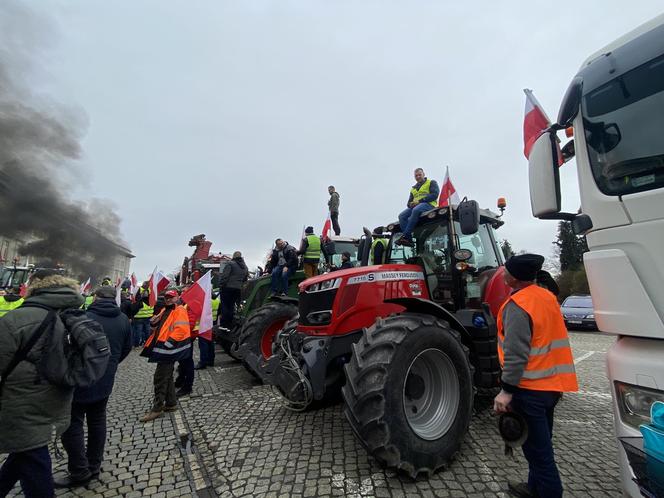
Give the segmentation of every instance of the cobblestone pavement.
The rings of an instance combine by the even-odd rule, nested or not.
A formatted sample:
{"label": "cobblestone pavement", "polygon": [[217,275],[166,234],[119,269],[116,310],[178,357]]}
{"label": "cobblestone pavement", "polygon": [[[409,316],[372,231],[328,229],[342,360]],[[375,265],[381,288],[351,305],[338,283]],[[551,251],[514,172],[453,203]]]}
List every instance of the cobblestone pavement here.
{"label": "cobblestone pavement", "polygon": [[[294,413],[284,409],[268,387],[260,385],[238,363],[218,352],[216,367],[198,371],[193,395],[181,400],[181,410],[143,425],[137,420],[150,406],[153,367],[134,351],[121,367],[109,407],[109,437],[101,479],[74,491],[58,492],[58,496],[150,496],[154,497],[191,496],[255,497],[400,496],[458,496],[481,497],[506,496],[506,480],[524,480],[527,464],[520,453],[513,459],[506,457],[490,409],[492,393],[482,393],[476,397],[476,412],[461,450],[451,467],[427,480],[413,481],[382,469],[356,441],[339,405],[304,413]],[[572,333],[572,339],[581,389],[580,393],[567,395],[557,408],[554,441],[558,463],[568,496],[620,496],[615,442],[612,437],[611,400],[604,366],[605,354],[615,338],[597,333]],[[54,456],[54,473],[65,471],[65,460]]]}

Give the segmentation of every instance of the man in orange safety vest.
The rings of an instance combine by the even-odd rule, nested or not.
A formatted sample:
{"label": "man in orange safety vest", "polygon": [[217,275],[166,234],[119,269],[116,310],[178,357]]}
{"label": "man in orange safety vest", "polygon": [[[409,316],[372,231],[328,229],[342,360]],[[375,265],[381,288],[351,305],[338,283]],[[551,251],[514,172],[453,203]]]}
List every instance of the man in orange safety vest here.
{"label": "man in orange safety vest", "polygon": [[551,292],[535,284],[536,277],[544,261],[544,257],[533,254],[524,254],[511,257],[505,264],[504,281],[513,291],[509,298],[502,306],[497,316],[498,338],[498,355],[502,370],[501,380],[502,388],[494,401],[494,411],[501,413],[511,410],[523,416],[527,424],[528,434],[522,448],[529,465],[528,483],[509,483],[509,489],[515,496],[562,497],[562,484],[554,457],[552,438],[554,409],[563,392],[573,392],[578,390],[573,356],[567,332],[557,299]]}
{"label": "man in orange safety vest", "polygon": [[141,355],[149,358],[149,362],[157,363],[154,375],[154,401],[151,411],[145,414],[140,420],[145,423],[161,416],[164,411],[175,411],[177,407],[177,401],[173,375],[175,362],[189,358],[191,354],[192,343],[189,317],[186,308],[178,304],[179,296],[177,290],[167,290],[164,295],[164,307],[152,320],[157,323],[147,341]]}

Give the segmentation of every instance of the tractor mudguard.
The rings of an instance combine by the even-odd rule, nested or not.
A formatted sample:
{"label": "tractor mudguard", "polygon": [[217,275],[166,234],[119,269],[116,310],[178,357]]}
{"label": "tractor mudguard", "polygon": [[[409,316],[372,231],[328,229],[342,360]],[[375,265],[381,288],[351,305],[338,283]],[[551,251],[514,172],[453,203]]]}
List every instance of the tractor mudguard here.
{"label": "tractor mudguard", "polygon": [[287,304],[291,304],[295,306],[298,306],[299,300],[300,299],[288,296],[273,296],[269,298],[266,302],[279,302]]}
{"label": "tractor mudguard", "polygon": [[468,347],[473,349],[473,339],[471,335],[468,331],[459,321],[454,315],[444,308],[436,303],[422,298],[409,298],[400,298],[386,299],[385,302],[390,303],[397,304],[404,307],[409,312],[425,315],[429,315],[437,317],[447,321],[453,329],[457,330],[461,335],[462,343]]}

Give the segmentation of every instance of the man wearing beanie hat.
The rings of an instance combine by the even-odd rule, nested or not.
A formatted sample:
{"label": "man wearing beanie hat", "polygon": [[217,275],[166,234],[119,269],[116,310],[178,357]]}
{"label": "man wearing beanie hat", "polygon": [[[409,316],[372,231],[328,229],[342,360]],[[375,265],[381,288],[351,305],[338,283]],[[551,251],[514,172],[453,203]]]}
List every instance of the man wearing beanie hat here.
{"label": "man wearing beanie hat", "polygon": [[320,238],[314,234],[314,230],[312,226],[308,226],[305,230],[305,235],[301,242],[300,248],[297,254],[303,257],[303,265],[306,278],[310,278],[318,274],[318,265],[320,260],[321,244]]}
{"label": "man wearing beanie hat", "polygon": [[528,483],[509,483],[509,490],[514,496],[562,497],[562,484],[554,457],[552,438],[554,409],[563,392],[572,392],[578,390],[573,358],[567,332],[558,302],[551,292],[535,284],[544,260],[541,255],[523,254],[511,258],[505,263],[504,282],[514,290],[508,299],[502,306],[497,316],[498,338],[498,354],[502,369],[501,382],[502,388],[494,401],[494,411],[502,413],[512,410],[524,417],[528,427],[528,436],[522,447],[523,453],[529,464]]}

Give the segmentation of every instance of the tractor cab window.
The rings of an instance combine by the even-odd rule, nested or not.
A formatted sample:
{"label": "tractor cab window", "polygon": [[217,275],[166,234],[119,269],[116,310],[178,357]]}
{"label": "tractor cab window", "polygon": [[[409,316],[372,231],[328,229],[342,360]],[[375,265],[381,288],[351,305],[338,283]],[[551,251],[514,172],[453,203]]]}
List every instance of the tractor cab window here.
{"label": "tractor cab window", "polygon": [[458,222],[455,222],[455,227],[457,231],[457,237],[459,248],[468,249],[472,254],[471,258],[465,262],[471,265],[469,269],[462,273],[463,286],[465,290],[466,306],[473,308],[480,308],[482,299],[483,289],[490,273],[484,273],[497,268],[502,264],[502,259],[500,249],[493,234],[493,230],[489,224],[480,224],[479,229],[476,233],[468,235],[462,235]]}
{"label": "tractor cab window", "polygon": [[472,254],[471,258],[467,262],[479,271],[498,267],[500,264],[496,250],[494,239],[491,232],[491,227],[485,224],[480,226],[477,233],[469,235],[462,235],[460,228],[459,223],[455,221],[455,227],[457,232],[459,248],[470,250]]}
{"label": "tractor cab window", "polygon": [[431,297],[436,301],[453,305],[452,298],[453,294],[452,289],[451,252],[449,246],[449,235],[446,223],[429,223],[417,226],[413,233],[414,247],[409,247],[397,245],[393,243],[401,237],[401,233],[394,233],[391,242],[389,263],[408,264],[415,264],[422,267]]}

